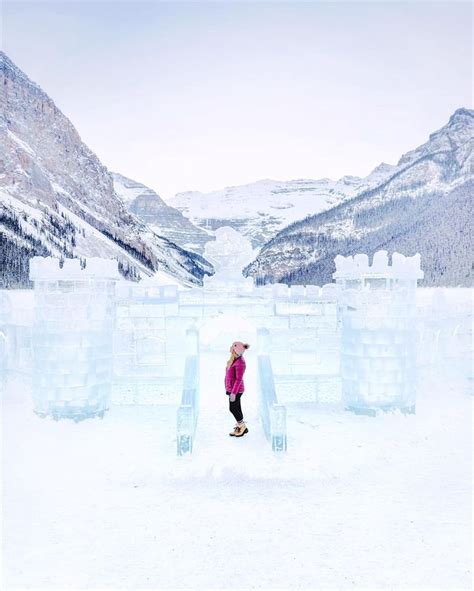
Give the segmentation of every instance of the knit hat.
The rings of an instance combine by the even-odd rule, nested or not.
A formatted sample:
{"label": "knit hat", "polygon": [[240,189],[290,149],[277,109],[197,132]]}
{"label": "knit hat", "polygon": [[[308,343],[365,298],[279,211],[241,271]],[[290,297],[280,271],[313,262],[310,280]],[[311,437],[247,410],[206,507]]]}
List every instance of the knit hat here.
{"label": "knit hat", "polygon": [[232,347],[236,354],[240,356],[241,355],[242,355],[245,350],[249,348],[249,344],[240,342],[241,341],[237,341],[233,343]]}

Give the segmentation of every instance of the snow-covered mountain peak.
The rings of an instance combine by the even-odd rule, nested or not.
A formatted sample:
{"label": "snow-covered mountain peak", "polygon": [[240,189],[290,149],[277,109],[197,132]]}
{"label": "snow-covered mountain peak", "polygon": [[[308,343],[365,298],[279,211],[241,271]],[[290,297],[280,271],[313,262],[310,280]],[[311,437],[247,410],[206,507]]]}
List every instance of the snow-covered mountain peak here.
{"label": "snow-covered mountain peak", "polygon": [[[465,108],[461,108],[456,110],[454,114],[450,118],[447,124],[443,127],[430,135],[429,142],[436,142],[438,139],[445,138],[450,142],[450,148],[456,148],[470,139],[474,138],[474,110],[470,110]],[[438,146],[434,146],[435,150]]]}
{"label": "snow-covered mountain peak", "polygon": [[382,163],[375,167],[370,174],[372,175],[375,174],[384,174],[392,172],[396,167],[395,165],[387,164],[389,163],[382,162]]}
{"label": "snow-covered mountain peak", "polygon": [[2,167],[0,178],[0,248],[3,266],[0,281],[5,285],[23,285],[27,282],[29,257],[36,255],[52,255],[58,257],[80,257],[101,256],[105,258],[117,258],[125,271],[135,277],[137,269],[141,275],[151,274],[159,269],[176,277],[185,284],[202,284],[202,275],[212,273],[212,268],[201,256],[188,252],[168,239],[156,233],[128,211],[115,191],[112,176],[94,153],[84,144],[72,123],[57,107],[47,94],[13,63],[4,53],[0,51],[0,140]]}
{"label": "snow-covered mountain peak", "polygon": [[278,181],[266,178],[246,185],[227,187],[221,190],[208,193],[192,191],[177,194],[168,202],[193,221],[196,225],[214,230],[223,226],[233,227],[251,240],[253,247],[259,247],[274,236],[276,232],[285,226],[310,214],[325,210],[337,204],[342,200],[355,194],[360,188],[361,179],[350,176],[336,181],[327,178],[318,180],[306,179],[298,179],[287,181]]}
{"label": "snow-covered mountain peak", "polygon": [[447,125],[456,124],[460,121],[465,123],[469,119],[474,119],[474,110],[461,107],[456,110],[451,116]]}
{"label": "snow-covered mountain peak", "polygon": [[474,110],[470,110],[465,108],[459,108],[451,116],[447,124],[429,135],[428,141],[417,148],[403,155],[399,161],[398,166],[410,164],[421,158],[439,153],[449,153],[456,150],[468,142],[472,142],[474,137]]}
{"label": "snow-covered mountain peak", "polygon": [[321,285],[331,281],[334,265],[334,257],[338,254],[349,255],[364,252],[370,255],[380,249],[410,254],[421,253],[427,285],[472,285],[472,195],[474,179],[474,111],[459,108],[446,125],[430,135],[427,142],[402,156],[397,166],[384,163],[375,168],[359,187],[358,193],[337,206],[287,226],[262,247],[257,257],[243,272],[264,281]]}
{"label": "snow-covered mountain peak", "polygon": [[[7,72],[11,75],[9,76],[13,78],[13,77],[37,91],[43,92],[40,86],[29,78],[21,69],[16,66],[4,52],[0,50],[0,71]],[[51,104],[53,102],[50,98]]]}
{"label": "snow-covered mountain peak", "polygon": [[193,224],[178,210],[166,204],[154,190],[143,184],[118,173],[112,172],[115,190],[126,206],[128,210],[150,226],[156,233],[187,249],[202,254],[207,241],[214,240],[214,236]]}
{"label": "snow-covered mountain peak", "polygon": [[115,189],[124,202],[128,207],[137,197],[144,196],[152,196],[155,201],[161,206],[167,206],[161,198],[154,190],[137,181],[136,181],[116,172],[111,172]]}

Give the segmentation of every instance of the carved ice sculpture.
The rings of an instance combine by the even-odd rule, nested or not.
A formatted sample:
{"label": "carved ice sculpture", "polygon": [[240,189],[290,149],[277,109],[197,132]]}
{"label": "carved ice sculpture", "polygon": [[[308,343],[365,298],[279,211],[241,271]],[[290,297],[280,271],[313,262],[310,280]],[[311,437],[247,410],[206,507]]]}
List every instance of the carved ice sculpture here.
{"label": "carved ice sculpture", "polygon": [[205,288],[217,289],[227,291],[251,291],[253,287],[253,281],[251,277],[245,278],[242,274],[242,269],[254,259],[256,253],[254,252],[250,241],[237,231],[229,226],[218,228],[215,232],[216,240],[207,242],[205,247],[204,256],[208,261],[212,263],[215,269],[215,275],[204,278],[204,284]]}

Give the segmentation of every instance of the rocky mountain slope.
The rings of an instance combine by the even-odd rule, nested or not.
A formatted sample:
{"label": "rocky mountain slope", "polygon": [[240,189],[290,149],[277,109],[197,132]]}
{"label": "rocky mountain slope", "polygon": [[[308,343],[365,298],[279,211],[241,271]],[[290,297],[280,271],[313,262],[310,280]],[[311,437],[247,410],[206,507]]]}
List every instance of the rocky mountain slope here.
{"label": "rocky mountain slope", "polygon": [[184,248],[198,253],[203,254],[206,242],[214,239],[213,235],[190,222],[180,211],[166,204],[154,190],[138,182],[117,173],[112,172],[115,190],[124,202],[128,210],[134,214],[158,234],[165,237]]}
{"label": "rocky mountain slope", "polygon": [[281,282],[293,284],[323,284],[331,281],[334,268],[333,258],[338,254],[347,255],[362,252],[371,255],[378,250],[398,251],[406,255],[421,254],[422,266],[425,272],[424,285],[472,285],[473,240],[474,236],[472,200],[474,185],[474,111],[461,108],[452,115],[446,125],[431,135],[426,143],[402,156],[396,166],[386,168],[386,176],[376,185],[326,211],[290,225],[281,231],[261,249],[257,258],[243,272],[265,282]]}
{"label": "rocky mountain slope", "polygon": [[78,132],[41,88],[27,77],[4,53],[0,51],[0,286],[18,286],[27,284],[29,258],[37,254],[70,257],[99,256],[118,259],[125,276],[150,275],[158,270],[170,274],[186,284],[201,284],[204,274],[213,274],[212,266],[199,255],[182,249],[167,238],[159,235],[128,211],[115,191],[112,176],[95,155],[81,140]]}
{"label": "rocky mountain slope", "polygon": [[352,197],[379,184],[389,175],[393,167],[387,164],[382,164],[366,177],[345,176],[336,181],[326,178],[318,180],[303,179],[286,181],[263,180],[246,185],[231,187],[208,193],[203,193],[195,191],[179,193],[168,202],[178,209],[195,224],[203,228],[214,230],[223,226],[231,226],[250,239],[254,248],[261,247],[287,225],[304,217],[327,210]]}

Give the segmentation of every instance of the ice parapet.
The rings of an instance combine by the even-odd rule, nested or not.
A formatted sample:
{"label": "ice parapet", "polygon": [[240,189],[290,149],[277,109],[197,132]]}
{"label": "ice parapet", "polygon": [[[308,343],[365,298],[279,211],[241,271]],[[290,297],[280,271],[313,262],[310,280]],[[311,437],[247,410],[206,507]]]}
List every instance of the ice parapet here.
{"label": "ice parapet", "polygon": [[34,282],[35,312],[32,334],[32,344],[34,372],[33,379],[33,395],[35,412],[41,416],[66,417],[78,419],[103,414],[108,407],[112,375],[114,308],[115,280],[118,279],[117,261],[110,261],[89,259],[84,270],[78,260],[66,260],[61,268],[58,259],[35,257],[31,261],[31,278]]}
{"label": "ice parapet", "polygon": [[[333,275],[337,283],[347,288],[354,281],[363,285],[384,285],[391,286],[391,283],[398,284],[403,281],[406,286],[416,287],[418,279],[422,279],[424,274],[420,266],[421,258],[419,252],[410,258],[395,252],[392,256],[392,265],[389,264],[387,251],[377,251],[373,256],[372,265],[369,265],[369,257],[365,254],[359,254],[345,257],[338,254],[334,259],[336,267],[336,271]],[[377,283],[376,279],[383,280]]]}
{"label": "ice parapet", "polygon": [[81,266],[81,262],[78,258],[72,259],[64,259],[61,263],[57,258],[51,257],[33,257],[30,261],[30,271],[29,276],[31,281],[35,282],[62,281],[85,281],[91,279],[98,279],[117,280],[121,279],[118,269],[117,261],[95,257],[87,258],[85,266]]}
{"label": "ice parapet", "polygon": [[416,295],[417,279],[422,278],[419,255],[409,258],[394,252],[390,266],[385,251],[374,254],[373,265],[369,266],[367,257],[359,255],[352,257],[336,257],[336,281],[342,289],[340,308],[342,319],[341,364],[342,391],[346,408],[357,413],[374,414],[379,410],[400,410],[404,412],[415,412],[416,398]]}

